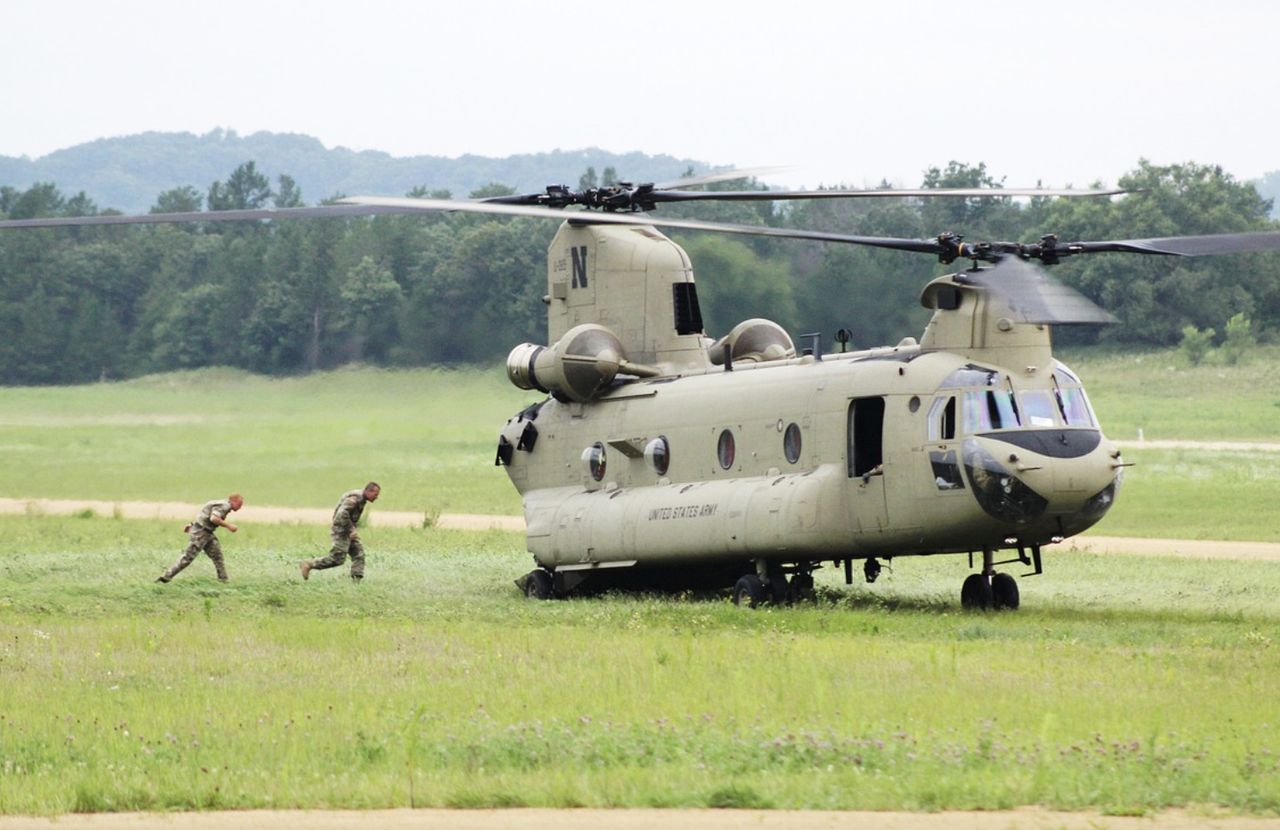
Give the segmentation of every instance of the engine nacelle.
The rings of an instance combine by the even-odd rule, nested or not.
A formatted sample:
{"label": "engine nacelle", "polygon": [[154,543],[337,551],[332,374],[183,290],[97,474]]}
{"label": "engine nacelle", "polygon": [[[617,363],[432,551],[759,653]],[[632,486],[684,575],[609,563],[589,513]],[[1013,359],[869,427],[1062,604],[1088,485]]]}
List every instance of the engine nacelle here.
{"label": "engine nacelle", "polygon": [[528,343],[520,344],[512,350],[507,359],[508,378],[520,389],[535,389],[577,402],[588,402],[613,381],[625,361],[619,338],[607,328],[594,324],[583,324],[570,329],[554,346],[546,347]]}
{"label": "engine nacelle", "polygon": [[733,361],[762,362],[791,358],[796,356],[794,343],[785,330],[775,322],[761,318],[752,318],[738,324],[725,336],[709,347],[709,357],[714,365],[723,365],[725,345],[729,347]]}

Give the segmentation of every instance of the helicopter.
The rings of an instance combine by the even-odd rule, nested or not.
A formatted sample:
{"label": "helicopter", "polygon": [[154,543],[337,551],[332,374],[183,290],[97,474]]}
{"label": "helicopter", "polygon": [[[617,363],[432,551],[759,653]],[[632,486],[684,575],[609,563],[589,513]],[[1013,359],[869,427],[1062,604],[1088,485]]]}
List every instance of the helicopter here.
{"label": "helicopter", "polygon": [[[1122,190],[972,189],[768,191],[701,191],[626,182],[578,191],[558,184],[537,193],[475,200],[357,197],[318,207],[0,221],[0,229],[66,225],[245,220],[449,211],[540,217],[562,223],[547,252],[547,342],[516,344],[505,361],[514,386],[546,396],[509,418],[499,430],[495,458],[522,497],[528,550],[536,567],[516,582],[528,598],[547,599],[611,587],[730,588],[735,604],[753,607],[814,599],[814,572],[831,562],[852,585],[856,562],[869,584],[894,557],[966,554],[972,571],[959,589],[965,609],[1018,609],[1018,580],[1000,567],[1016,564],[1042,575],[1044,549],[1093,527],[1115,503],[1128,463],[1104,434],[1079,376],[1052,354],[1052,327],[1113,322],[1111,315],[1042,271],[1068,257],[1102,252],[1194,256],[1280,249],[1280,231],[1069,243],[1048,234],[1035,243],[969,242],[951,232],[924,239],[891,238],[659,217],[658,205],[680,201],[999,196],[1112,197]],[[920,337],[906,336],[894,345],[824,354],[817,334],[800,350],[784,328],[764,318],[745,319],[716,340],[705,334],[690,257],[662,228],[756,235],[870,246],[934,256],[945,265],[968,259],[971,267],[930,280],[920,297],[932,316]],[[724,174],[681,183],[683,188],[740,175]]]}

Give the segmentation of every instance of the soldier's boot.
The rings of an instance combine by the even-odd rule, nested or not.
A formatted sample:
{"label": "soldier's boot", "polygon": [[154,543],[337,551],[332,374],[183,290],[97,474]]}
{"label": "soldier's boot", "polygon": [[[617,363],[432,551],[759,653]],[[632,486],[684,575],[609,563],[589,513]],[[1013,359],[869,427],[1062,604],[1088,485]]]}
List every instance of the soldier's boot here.
{"label": "soldier's boot", "polygon": [[311,560],[304,560],[299,564],[301,574],[304,580],[308,580],[313,567]]}
{"label": "soldier's boot", "polygon": [[154,580],[157,583],[166,584],[170,582],[170,578],[163,575]]}

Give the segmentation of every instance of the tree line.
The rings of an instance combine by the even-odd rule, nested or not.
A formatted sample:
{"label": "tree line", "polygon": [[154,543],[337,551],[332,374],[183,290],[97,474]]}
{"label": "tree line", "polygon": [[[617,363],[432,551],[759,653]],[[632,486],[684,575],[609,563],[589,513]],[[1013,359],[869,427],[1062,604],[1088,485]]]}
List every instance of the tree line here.
{"label": "tree line", "polygon": [[[263,373],[290,374],[359,362],[388,366],[473,363],[500,359],[516,342],[545,342],[546,249],[556,230],[554,222],[450,213],[319,220],[0,231],[0,384],[74,383],[215,365],[232,365]],[[1067,240],[1136,238],[1271,229],[1270,203],[1217,167],[1193,164],[1161,166],[1143,162],[1118,183],[1134,192],[1121,199],[881,199],[772,203],[705,203],[662,206],[664,215],[883,236],[928,237],[947,231],[978,239],[1033,241],[1050,231]],[[842,245],[673,232],[693,262],[708,335],[718,336],[746,317],[769,316],[794,334],[820,332],[828,345],[837,328],[851,329],[855,346],[890,344],[920,333],[928,316],[917,300],[924,282],[947,269],[926,256]],[[1280,256],[1259,254],[1187,259],[1106,254],[1066,260],[1053,273],[1121,318],[1118,326],[1061,329],[1058,341],[1161,345],[1178,343],[1186,326],[1225,331],[1227,321],[1242,314],[1256,335],[1272,337],[1280,324]],[[157,195],[152,212],[301,206],[306,203],[296,181],[284,174],[272,182],[249,161],[207,188],[178,187]],[[9,218],[94,215],[101,209],[84,193],[66,196],[51,182],[20,189],[0,186],[0,213]],[[983,166],[955,163],[925,171],[924,187],[1001,186]],[[610,183],[617,173],[588,169],[580,184]],[[475,197],[513,192],[496,183],[468,195]],[[448,193],[417,188],[408,195],[448,197]]]}

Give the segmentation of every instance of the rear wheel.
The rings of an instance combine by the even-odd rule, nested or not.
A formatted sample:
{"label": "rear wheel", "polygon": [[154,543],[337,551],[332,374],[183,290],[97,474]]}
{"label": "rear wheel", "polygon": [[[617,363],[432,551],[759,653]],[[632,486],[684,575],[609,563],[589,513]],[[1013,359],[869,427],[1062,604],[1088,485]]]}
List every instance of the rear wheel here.
{"label": "rear wheel", "polygon": [[526,598],[545,600],[550,599],[554,596],[552,575],[544,570],[538,569],[532,571],[525,576],[523,588]]}
{"label": "rear wheel", "polygon": [[962,607],[967,610],[986,610],[991,608],[993,603],[993,593],[991,583],[984,574],[970,574],[963,583],[961,593]]}
{"label": "rear wheel", "polygon": [[765,587],[760,578],[754,574],[748,574],[741,577],[734,586],[733,599],[735,605],[755,608],[765,599]]}

